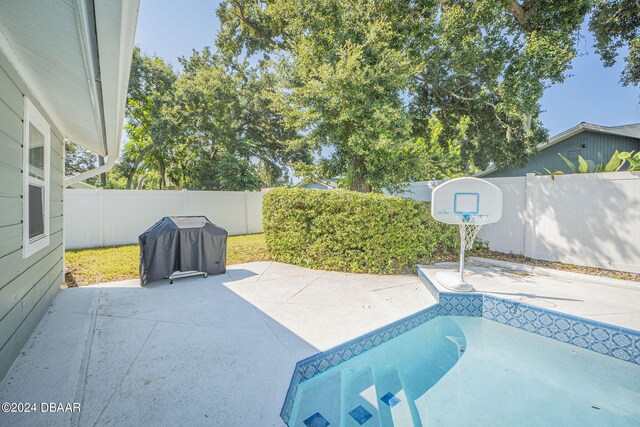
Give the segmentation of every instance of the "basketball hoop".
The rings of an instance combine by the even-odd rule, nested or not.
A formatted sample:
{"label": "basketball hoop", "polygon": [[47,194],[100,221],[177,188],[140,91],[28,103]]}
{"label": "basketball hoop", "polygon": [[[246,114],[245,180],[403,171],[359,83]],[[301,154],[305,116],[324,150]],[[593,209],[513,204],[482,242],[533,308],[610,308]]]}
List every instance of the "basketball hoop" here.
{"label": "basketball hoop", "polygon": [[449,289],[456,291],[469,291],[473,289],[471,285],[464,281],[464,273],[465,251],[471,249],[478,233],[484,224],[494,223],[502,217],[502,191],[495,185],[487,181],[476,178],[460,178],[447,181],[437,187],[432,194],[432,217],[441,222],[458,226],[460,231],[460,265],[458,277],[442,271],[436,274],[436,280]]}
{"label": "basketball hoop", "polygon": [[465,250],[471,250],[475,241],[477,234],[484,224],[487,217],[486,215],[461,215],[459,225],[461,240],[461,246],[465,248]]}

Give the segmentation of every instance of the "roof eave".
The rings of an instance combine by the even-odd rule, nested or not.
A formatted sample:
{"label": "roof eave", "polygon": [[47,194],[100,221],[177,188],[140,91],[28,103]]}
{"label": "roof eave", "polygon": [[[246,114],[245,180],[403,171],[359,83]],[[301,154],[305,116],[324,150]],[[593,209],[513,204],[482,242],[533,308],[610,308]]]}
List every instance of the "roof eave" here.
{"label": "roof eave", "polygon": [[[64,185],[68,186],[74,183],[85,180],[111,169],[114,165],[119,155],[124,121],[125,108],[135,37],[135,32],[139,8],[139,0],[116,0],[117,5],[105,2],[94,2],[95,30],[96,43],[91,45],[96,50],[85,56],[96,59],[98,72],[96,80],[99,84],[98,97],[100,101],[98,105],[101,121],[104,153],[97,153],[106,157],[106,161],[103,165],[76,175],[65,178]],[[84,146],[80,140],[73,142]],[[85,34],[89,39],[91,34]]]}
{"label": "roof eave", "polygon": [[140,0],[118,0],[114,2],[94,1],[98,53],[102,99],[102,106],[104,113],[104,132],[106,143],[106,155],[110,158],[118,156],[120,149],[131,63],[135,39],[135,32]]}

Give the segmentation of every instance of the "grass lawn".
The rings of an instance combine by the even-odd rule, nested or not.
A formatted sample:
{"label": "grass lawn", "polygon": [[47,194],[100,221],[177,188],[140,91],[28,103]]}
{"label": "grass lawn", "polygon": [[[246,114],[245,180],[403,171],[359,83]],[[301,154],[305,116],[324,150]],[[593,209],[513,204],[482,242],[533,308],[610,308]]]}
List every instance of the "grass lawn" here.
{"label": "grass lawn", "polygon": [[[126,245],[74,250],[67,250],[65,254],[66,267],[68,272],[65,277],[65,283],[69,286],[83,286],[97,283],[130,279],[138,277],[139,245]],[[269,258],[263,234],[254,234],[252,235],[229,236],[227,243],[227,265],[256,261],[268,260]]]}

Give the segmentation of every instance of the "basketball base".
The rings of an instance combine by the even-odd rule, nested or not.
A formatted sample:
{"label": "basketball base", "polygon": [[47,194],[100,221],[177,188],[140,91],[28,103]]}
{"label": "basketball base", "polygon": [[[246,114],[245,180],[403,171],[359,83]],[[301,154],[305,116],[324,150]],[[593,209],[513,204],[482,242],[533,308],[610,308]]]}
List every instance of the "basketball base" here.
{"label": "basketball base", "polygon": [[436,281],[443,286],[452,291],[461,292],[468,292],[473,290],[472,286],[466,282],[460,280],[459,275],[445,272],[438,272],[436,275]]}

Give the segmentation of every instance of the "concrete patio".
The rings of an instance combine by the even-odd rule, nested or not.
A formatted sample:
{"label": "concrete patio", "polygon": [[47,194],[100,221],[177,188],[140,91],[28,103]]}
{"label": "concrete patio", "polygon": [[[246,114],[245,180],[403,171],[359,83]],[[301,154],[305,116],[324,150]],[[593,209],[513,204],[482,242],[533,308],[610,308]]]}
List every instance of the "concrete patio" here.
{"label": "concrete patio", "polygon": [[[436,303],[435,299],[415,275],[382,276],[316,271],[274,262],[259,262],[229,267],[225,275],[182,279],[171,285],[162,280],[142,289],[136,279],[81,288],[62,290],[0,385],[0,402],[81,402],[81,413],[56,413],[0,414],[0,425],[218,425],[222,426],[283,425],[279,413],[296,361],[401,318]],[[640,330],[640,285],[599,283],[559,277],[470,262],[467,276],[477,289],[505,297],[524,298],[531,303]],[[428,273],[455,268],[455,264],[441,264],[427,269]]]}
{"label": "concrete patio", "polygon": [[[516,300],[532,305],[636,330],[640,330],[640,282],[619,280],[545,268],[533,267],[501,261],[470,257],[465,267],[465,281],[472,285],[475,292],[481,292],[504,298]],[[441,263],[421,269],[440,291],[451,292],[436,281],[435,277],[438,272],[457,272],[458,263]]]}
{"label": "concrete patio", "polygon": [[0,386],[0,401],[6,402],[82,402],[81,414],[57,413],[0,414],[0,425],[88,425],[217,425],[221,426],[284,425],[279,414],[296,361],[377,328],[435,303],[433,299],[415,275],[387,276],[361,275],[311,270],[278,263],[259,262],[229,267],[226,275],[176,280],[172,285],[163,280],[141,289],[137,279],[61,291]]}

